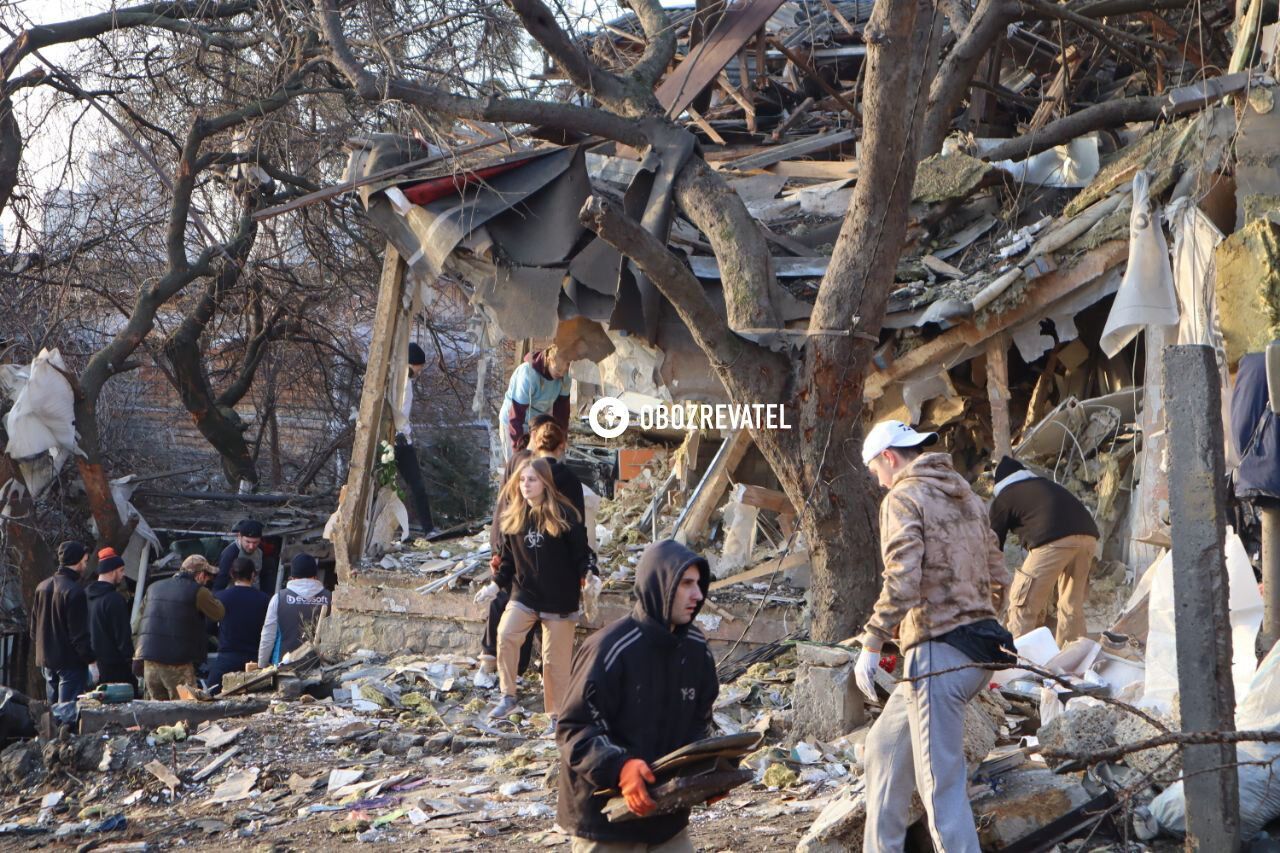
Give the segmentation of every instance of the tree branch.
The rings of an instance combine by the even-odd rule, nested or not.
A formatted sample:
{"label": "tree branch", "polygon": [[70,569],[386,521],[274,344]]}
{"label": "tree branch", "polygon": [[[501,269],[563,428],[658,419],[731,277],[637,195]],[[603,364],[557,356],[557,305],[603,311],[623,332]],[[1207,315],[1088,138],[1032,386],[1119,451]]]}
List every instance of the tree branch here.
{"label": "tree branch", "polygon": [[331,61],[351,82],[357,93],[364,99],[376,103],[390,98],[457,118],[493,122],[552,126],[558,129],[597,135],[637,147],[648,145],[648,140],[634,121],[598,109],[566,103],[554,103],[516,98],[470,98],[402,79],[372,74],[354,55],[342,31],[339,17],[332,0],[316,0],[322,33],[330,45]]}
{"label": "tree branch", "polygon": [[628,0],[628,4],[636,14],[647,40],[645,49],[641,57],[630,69],[630,76],[644,88],[651,91],[659,79],[666,71],[675,54],[677,43],[674,30],[667,15],[657,0]]}
{"label": "tree branch", "polygon": [[984,153],[982,158],[988,161],[1019,160],[1071,141],[1088,132],[1115,127],[1131,122],[1155,120],[1162,115],[1168,103],[1167,97],[1145,96],[1109,101],[1094,105],[1051,122],[1037,131],[1005,141]]}
{"label": "tree branch", "polygon": [[587,200],[579,214],[579,220],[622,254],[633,261],[673,305],[700,348],[706,352],[719,371],[726,371],[744,356],[757,357],[763,350],[759,346],[735,334],[709,301],[701,284],[693,274],[659,239],[645,231],[641,225],[628,217],[611,201],[593,194]]}
{"label": "tree branch", "polygon": [[1004,33],[1008,25],[1018,18],[1019,8],[1013,0],[980,0],[978,7],[962,35],[943,61],[931,84],[927,111],[921,134],[919,155],[923,158],[939,152],[951,128],[952,118],[964,99],[980,64],[991,48]]}
{"label": "tree branch", "polygon": [[555,20],[554,13],[540,0],[508,0],[509,5],[523,24],[527,32],[548,54],[572,82],[582,90],[611,105],[619,106],[627,100],[627,88],[625,82],[616,75],[596,66]]}
{"label": "tree branch", "polygon": [[701,158],[691,157],[675,184],[675,195],[681,209],[708,238],[720,267],[729,325],[733,328],[781,328],[781,321],[772,300],[772,291],[775,281],[768,244],[757,222],[750,214],[741,198],[716,170],[711,169]]}

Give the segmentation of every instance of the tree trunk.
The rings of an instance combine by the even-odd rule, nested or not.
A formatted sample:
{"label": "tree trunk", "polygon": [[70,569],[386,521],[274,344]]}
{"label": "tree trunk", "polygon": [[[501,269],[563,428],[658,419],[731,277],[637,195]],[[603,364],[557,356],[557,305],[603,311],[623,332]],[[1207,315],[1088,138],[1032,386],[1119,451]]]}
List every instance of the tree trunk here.
{"label": "tree trunk", "polygon": [[114,547],[121,554],[127,545],[133,528],[122,521],[111,493],[109,480],[102,462],[99,433],[96,421],[96,396],[91,400],[78,391],[75,407],[76,427],[79,438],[79,445],[85,456],[77,457],[78,467],[85,489],[90,511],[98,532],[98,545]]}
{"label": "tree trunk", "polygon": [[[55,557],[37,530],[34,503],[26,489],[24,480],[20,470],[6,454],[0,454],[0,482],[13,481],[22,486],[20,496],[15,489],[0,516],[9,549],[3,556],[17,571],[23,605],[28,619],[33,608],[35,588],[38,584],[53,574],[55,567]],[[26,650],[25,660],[15,660],[11,662],[18,677],[10,687],[38,698],[43,696],[42,677],[35,664],[34,647],[21,637],[15,648],[15,652]]]}
{"label": "tree trunk", "polygon": [[257,472],[244,434],[245,425],[234,409],[217,403],[207,380],[198,341],[182,334],[181,329],[165,343],[164,352],[173,370],[176,390],[200,433],[219,454],[224,474],[232,490],[238,490],[241,481],[257,482]]}
{"label": "tree trunk", "polygon": [[20,128],[13,111],[13,102],[10,96],[6,95],[0,98],[0,212],[5,209],[17,183],[23,144]]}

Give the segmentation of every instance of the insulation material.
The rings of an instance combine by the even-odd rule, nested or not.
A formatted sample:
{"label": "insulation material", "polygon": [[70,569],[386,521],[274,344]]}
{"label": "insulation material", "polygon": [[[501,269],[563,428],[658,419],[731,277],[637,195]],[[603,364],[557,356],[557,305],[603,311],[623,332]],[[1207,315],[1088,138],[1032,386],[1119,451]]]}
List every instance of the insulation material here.
{"label": "insulation material", "polygon": [[1225,236],[1189,196],[1184,196],[1171,203],[1166,215],[1173,234],[1173,273],[1175,286],[1182,312],[1178,328],[1177,343],[1206,345],[1214,347],[1221,386],[1221,408],[1226,444],[1226,465],[1229,470],[1239,465],[1239,455],[1231,439],[1230,418],[1231,386],[1214,285],[1214,252]]}
{"label": "insulation material", "polygon": [[1215,287],[1228,363],[1234,366],[1246,353],[1262,351],[1270,341],[1280,336],[1280,226],[1266,219],[1254,219],[1221,242],[1215,250]]}
{"label": "insulation material", "polygon": [[1179,313],[1168,249],[1158,217],[1154,215],[1149,195],[1150,173],[1140,170],[1133,179],[1133,202],[1130,220],[1130,244],[1127,268],[1100,341],[1103,351],[1111,359],[1146,326],[1172,326],[1179,322]]}
{"label": "insulation material", "polygon": [[552,268],[526,267],[509,267],[498,265],[495,279],[488,280],[476,296],[489,308],[505,336],[512,339],[544,338],[553,336],[556,331],[558,297],[565,274],[563,270]]}
{"label": "insulation material", "polygon": [[13,404],[5,419],[5,426],[9,439],[5,452],[16,461],[33,496],[39,496],[48,486],[63,463],[76,448],[76,436],[74,426],[74,392],[68,379],[62,373],[66,368],[58,349],[43,349],[27,369],[8,369],[3,379],[5,390],[10,393]]}
{"label": "insulation material", "polygon": [[[1006,160],[990,164],[1007,172],[1019,183],[1061,188],[1083,188],[1091,182],[1099,170],[1098,134],[1094,133],[1076,138],[1066,145],[1058,146],[1020,161]],[[1007,141],[1003,139],[978,141],[979,149],[994,147]]]}
{"label": "insulation material", "polygon": [[671,393],[662,381],[660,372],[665,356],[662,350],[652,347],[636,336],[623,335],[611,332],[609,336],[615,348],[614,353],[598,363],[600,385],[607,395],[618,396],[626,390],[668,401],[672,399]]}
{"label": "insulation material", "polygon": [[956,397],[956,392],[947,373],[941,370],[925,378],[904,382],[902,390],[903,402],[907,409],[910,418],[909,423],[913,425],[920,423],[923,405],[930,400],[940,397],[950,399]]}
{"label": "insulation material", "polygon": [[[1152,577],[1149,607],[1149,626],[1146,649],[1146,683],[1142,704],[1170,714],[1174,709],[1179,689],[1177,669],[1172,552],[1166,552],[1149,573]],[[1255,641],[1262,620],[1263,604],[1247,552],[1239,536],[1229,529],[1225,544],[1225,558],[1229,589],[1229,601],[1233,654],[1232,675],[1236,696],[1245,696],[1257,668]]]}

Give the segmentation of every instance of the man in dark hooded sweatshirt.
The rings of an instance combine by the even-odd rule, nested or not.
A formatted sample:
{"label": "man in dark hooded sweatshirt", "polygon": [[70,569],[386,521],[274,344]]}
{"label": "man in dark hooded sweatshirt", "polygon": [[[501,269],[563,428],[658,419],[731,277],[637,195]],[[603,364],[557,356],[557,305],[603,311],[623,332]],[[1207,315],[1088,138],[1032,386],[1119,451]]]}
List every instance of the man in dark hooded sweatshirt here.
{"label": "man in dark hooded sweatshirt", "polygon": [[[572,853],[642,850],[681,853],[694,850],[687,833],[689,809],[645,818],[655,807],[647,788],[655,779],[649,765],[663,755],[708,736],[719,686],[714,661],[704,635],[694,622],[709,590],[710,571],[706,560],[672,539],[650,544],[638,565],[635,589],[638,601],[633,612],[585,640],[575,657],[567,699],[556,732],[561,759],[557,821],[574,837]],[[640,819],[611,824],[601,811],[608,799],[594,791],[619,787],[629,807]]]}
{"label": "man in dark hooded sweatshirt", "polygon": [[125,563],[111,547],[98,552],[97,580],[86,588],[89,617],[90,641],[96,661],[98,684],[125,683],[137,688],[137,681],[132,670],[134,652],[129,605],[117,588],[124,575]]}

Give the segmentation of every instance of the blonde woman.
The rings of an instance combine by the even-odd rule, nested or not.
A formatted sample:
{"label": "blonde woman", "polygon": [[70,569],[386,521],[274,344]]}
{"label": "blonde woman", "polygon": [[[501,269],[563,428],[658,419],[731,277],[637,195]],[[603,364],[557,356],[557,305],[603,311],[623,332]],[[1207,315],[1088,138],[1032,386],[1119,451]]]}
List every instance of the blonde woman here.
{"label": "blonde woman", "polygon": [[560,703],[568,686],[582,584],[593,562],[580,512],[557,490],[549,461],[544,458],[528,458],[517,465],[501,491],[502,512],[498,521],[503,536],[502,551],[495,586],[512,588],[510,600],[498,627],[497,658],[502,699],[489,715],[495,719],[509,715],[517,708],[516,685],[520,648],[529,632],[541,621],[544,694],[545,708],[555,726]]}

